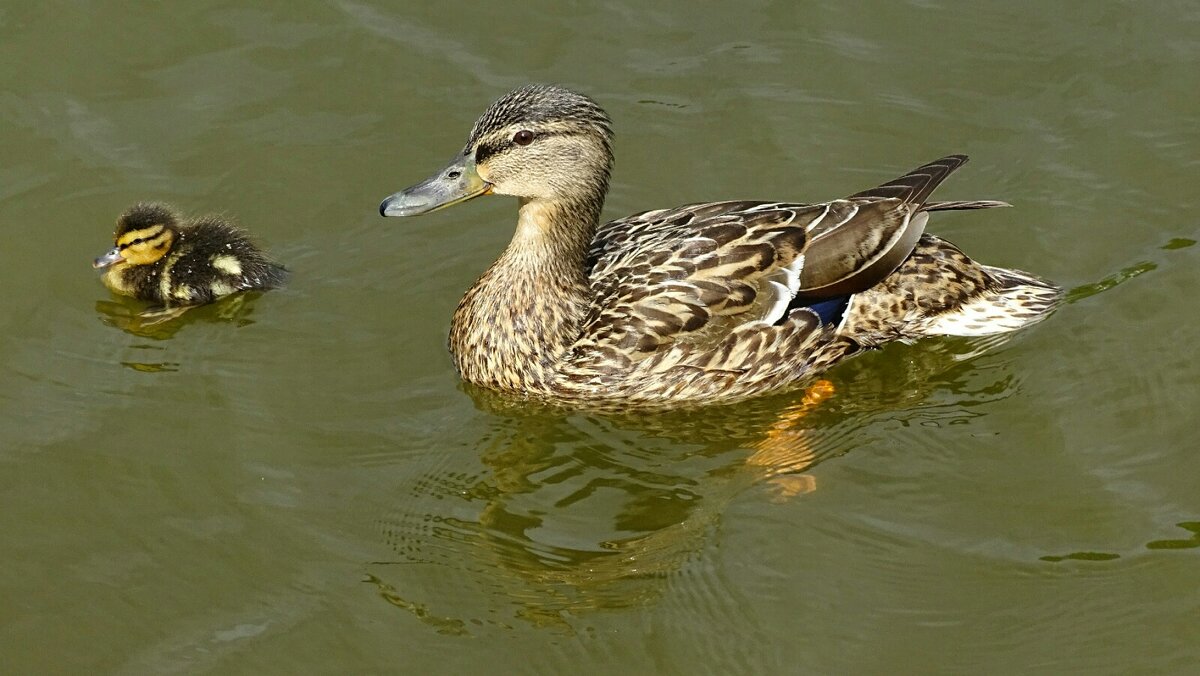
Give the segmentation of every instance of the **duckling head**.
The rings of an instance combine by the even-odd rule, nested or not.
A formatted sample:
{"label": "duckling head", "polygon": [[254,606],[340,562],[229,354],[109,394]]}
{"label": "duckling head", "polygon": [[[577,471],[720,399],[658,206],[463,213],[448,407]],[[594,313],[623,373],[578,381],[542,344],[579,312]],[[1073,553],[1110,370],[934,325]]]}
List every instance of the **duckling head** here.
{"label": "duckling head", "polygon": [[486,194],[517,196],[524,202],[595,204],[597,213],[607,190],[612,164],[612,132],[608,116],[593,100],[581,94],[554,85],[534,84],[518,88],[493,103],[476,122],[465,146],[444,169],[425,181],[390,196],[379,205],[382,216],[411,216],[426,213]]}
{"label": "duckling head", "polygon": [[179,217],[169,206],[161,203],[139,203],[130,208],[118,218],[114,237],[115,247],[96,259],[93,264],[95,268],[105,268],[116,265],[151,265],[162,259],[170,250],[178,235]]}

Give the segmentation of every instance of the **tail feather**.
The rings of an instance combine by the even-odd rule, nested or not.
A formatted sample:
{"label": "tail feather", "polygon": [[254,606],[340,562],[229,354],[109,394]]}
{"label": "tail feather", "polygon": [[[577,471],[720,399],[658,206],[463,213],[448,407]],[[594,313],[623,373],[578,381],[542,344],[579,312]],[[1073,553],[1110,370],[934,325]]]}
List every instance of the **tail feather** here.
{"label": "tail feather", "polygon": [[[838,329],[863,345],[876,345],[890,340],[939,335],[964,336],[989,336],[1005,334],[1045,319],[1062,299],[1062,290],[1054,284],[1024,272],[982,265],[973,261],[952,244],[925,233],[896,271],[865,291],[854,294]],[[927,201],[930,195],[948,176],[968,161],[966,155],[951,155],[922,166],[881,186],[852,195],[849,200],[899,200],[915,219],[923,212],[1008,207],[1008,203],[992,200]]]}
{"label": "tail feather", "polygon": [[927,202],[923,205],[922,210],[927,211],[964,210],[1009,207],[1013,206],[1006,202],[994,200],[970,200],[968,201],[945,201]]}
{"label": "tail feather", "polygon": [[880,186],[852,195],[849,199],[875,198],[880,199],[900,199],[905,203],[922,205],[933,191],[952,173],[968,161],[967,155],[950,155],[917,168],[900,177]]}
{"label": "tail feather", "polygon": [[928,318],[919,328],[922,335],[985,336],[1011,332],[1039,322],[1049,316],[1062,299],[1062,289],[1043,279],[1022,271],[982,265],[980,267],[994,282],[991,288],[965,299],[952,309]]}
{"label": "tail feather", "polygon": [[912,253],[895,272],[870,289],[854,295],[838,330],[863,346],[877,346],[892,340],[912,340],[929,336],[987,336],[1008,333],[1037,322],[1050,315],[1062,299],[1062,289],[1055,284],[1025,272],[979,264],[964,254],[954,245],[933,235],[924,234]]}

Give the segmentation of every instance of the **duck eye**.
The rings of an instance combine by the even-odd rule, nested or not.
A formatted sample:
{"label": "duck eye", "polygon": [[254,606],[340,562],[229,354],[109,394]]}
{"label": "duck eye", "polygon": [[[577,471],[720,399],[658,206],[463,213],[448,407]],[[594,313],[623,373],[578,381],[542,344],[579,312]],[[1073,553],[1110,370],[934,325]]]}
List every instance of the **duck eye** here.
{"label": "duck eye", "polygon": [[534,133],[528,130],[520,130],[513,137],[513,142],[522,146],[528,146],[534,139]]}

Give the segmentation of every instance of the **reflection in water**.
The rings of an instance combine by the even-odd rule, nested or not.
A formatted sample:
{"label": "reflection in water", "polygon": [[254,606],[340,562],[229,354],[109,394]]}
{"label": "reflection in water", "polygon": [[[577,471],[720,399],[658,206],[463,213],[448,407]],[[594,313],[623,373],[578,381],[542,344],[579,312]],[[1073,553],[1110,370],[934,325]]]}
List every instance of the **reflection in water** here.
{"label": "reflection in water", "polygon": [[[668,590],[694,614],[730,604],[712,602],[728,593],[721,578],[695,572],[723,512],[737,496],[756,486],[773,501],[797,500],[820,486],[810,471],[820,463],[870,443],[881,422],[935,426],[964,423],[985,413],[982,404],[1008,398],[1017,386],[1002,358],[975,365],[969,360],[1011,338],[996,336],[982,339],[927,341],[914,346],[891,345],[884,353],[844,362],[806,391],[706,409],[608,414],[573,413],[510,400],[484,391],[468,390],[479,409],[489,414],[487,434],[466,444],[478,453],[445,457],[445,465],[425,474],[382,523],[385,539],[399,559],[374,564],[369,578],[384,599],[444,633],[467,634],[474,628],[511,626],[504,612],[530,623],[573,631],[572,618],[593,611],[654,604]],[[1091,297],[1159,267],[1146,260],[1070,292],[1070,303]],[[1041,556],[1047,562],[1117,561],[1121,555],[1100,550]],[[1179,526],[1197,534],[1190,538],[1149,542],[1147,549],[1200,548],[1200,525],[1187,521]],[[455,618],[438,615],[437,608],[488,607],[491,618]],[[1169,251],[1193,246],[1194,240],[1177,239],[1160,248]],[[459,594],[483,596],[463,603]]]}
{"label": "reflection in water", "polygon": [[[1010,396],[1015,384],[1004,368],[976,369],[963,361],[995,343],[949,340],[889,349],[890,359],[861,358],[840,366],[804,392],[707,409],[601,415],[571,413],[513,402],[483,391],[470,391],[478,407],[491,415],[489,432],[475,444],[479,454],[444,458],[447,464],[423,475],[382,524],[385,539],[400,559],[373,564],[369,579],[390,603],[409,610],[441,631],[464,632],[471,623],[508,626],[504,618],[468,620],[466,624],[436,614],[436,607],[465,607],[444,598],[471,592],[490,597],[466,607],[516,607],[515,616],[537,625],[570,628],[569,617],[592,610],[622,608],[655,602],[669,586],[690,585],[681,595],[700,605],[723,592],[718,581],[677,576],[704,548],[728,503],[752,486],[763,486],[767,498],[783,502],[815,489],[817,479],[800,473],[870,441],[872,422],[882,417],[911,424],[947,424],[977,415],[976,405]],[[451,589],[427,580],[415,584],[412,575],[451,575]]]}
{"label": "reflection in water", "polygon": [[94,308],[104,323],[137,336],[159,340],[166,340],[172,338],[188,321],[230,322],[240,327],[255,323],[249,317],[252,312],[252,298],[262,294],[238,293],[223,298],[211,304],[202,306],[180,306],[172,308],[147,308],[145,303],[133,300],[110,301],[97,301]]}
{"label": "reflection in water", "polygon": [[366,581],[377,586],[380,596],[390,603],[411,613],[423,622],[434,628],[440,633],[454,635],[462,635],[467,634],[464,621],[457,619],[437,616],[429,612],[425,605],[412,602],[405,599],[391,586],[375,575],[367,575]]}

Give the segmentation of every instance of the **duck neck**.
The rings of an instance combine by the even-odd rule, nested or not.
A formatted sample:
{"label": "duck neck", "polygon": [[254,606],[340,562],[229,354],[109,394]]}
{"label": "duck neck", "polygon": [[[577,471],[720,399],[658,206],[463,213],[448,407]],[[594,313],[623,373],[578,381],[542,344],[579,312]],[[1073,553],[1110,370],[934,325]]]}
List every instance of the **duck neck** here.
{"label": "duck neck", "polygon": [[503,253],[466,294],[456,310],[451,325],[450,348],[462,377],[470,383],[504,390],[530,392],[546,391],[562,355],[577,340],[590,295],[586,256],[599,221],[602,199],[574,201],[521,200],[516,234]]}

